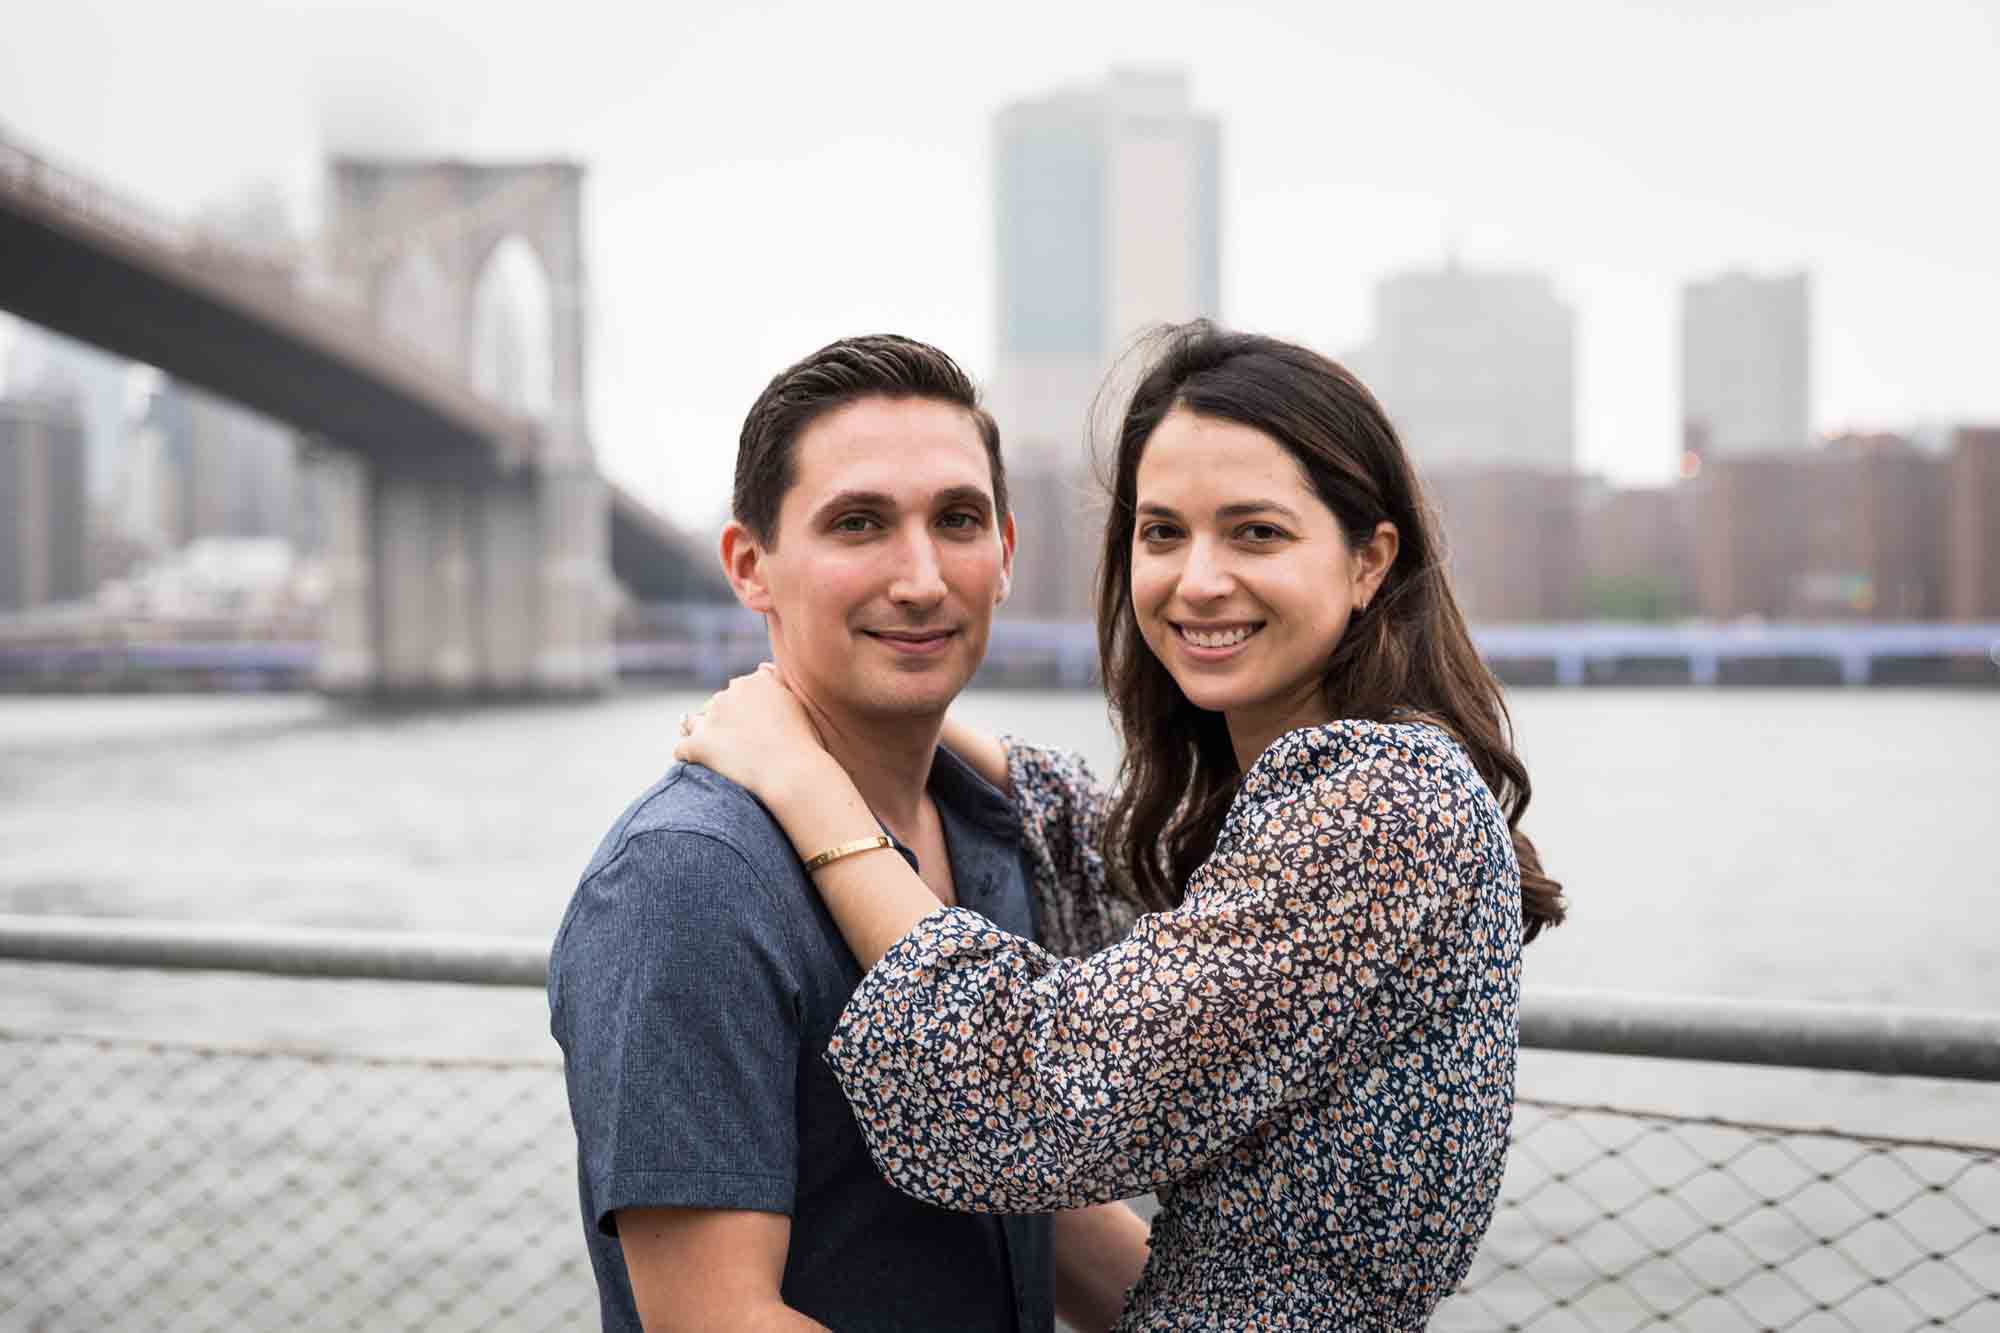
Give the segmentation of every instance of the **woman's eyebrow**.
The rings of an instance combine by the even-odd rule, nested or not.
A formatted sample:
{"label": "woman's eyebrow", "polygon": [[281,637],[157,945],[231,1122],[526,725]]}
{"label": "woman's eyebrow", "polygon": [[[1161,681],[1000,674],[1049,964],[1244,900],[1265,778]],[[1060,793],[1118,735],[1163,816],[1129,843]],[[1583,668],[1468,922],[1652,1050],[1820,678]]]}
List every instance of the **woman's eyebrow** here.
{"label": "woman's eyebrow", "polygon": [[[1265,514],[1276,514],[1296,524],[1302,521],[1296,511],[1276,500],[1245,500],[1220,506],[1215,511],[1215,517],[1222,521]],[[1138,504],[1136,512],[1142,515],[1175,518],[1179,515],[1172,507],[1153,501],[1145,501]]]}
{"label": "woman's eyebrow", "polygon": [[1236,502],[1219,507],[1215,512],[1218,519],[1227,519],[1247,517],[1265,513],[1274,513],[1294,523],[1301,522],[1298,513],[1282,503],[1272,500],[1251,500]]}

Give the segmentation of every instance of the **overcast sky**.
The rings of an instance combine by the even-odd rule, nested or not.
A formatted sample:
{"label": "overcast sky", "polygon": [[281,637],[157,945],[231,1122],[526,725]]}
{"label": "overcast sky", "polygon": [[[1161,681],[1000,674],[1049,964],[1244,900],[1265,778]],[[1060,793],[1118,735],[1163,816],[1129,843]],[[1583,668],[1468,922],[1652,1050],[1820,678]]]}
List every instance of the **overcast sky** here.
{"label": "overcast sky", "polygon": [[1728,267],[1813,272],[1815,425],[1886,427],[2000,417],[2000,6],[1985,0],[1807,4],[1752,1],[1188,5],[787,3],[636,7],[573,0],[265,6],[234,0],[65,0],[22,6],[0,47],[0,124],[76,168],[182,217],[275,181],[310,224],[323,150],[576,158],[588,165],[591,432],[606,469],[687,521],[707,525],[723,506],[740,415],[770,372],[835,335],[888,328],[939,342],[983,376],[992,369],[991,114],[1006,101],[1100,75],[1111,63],[1180,63],[1224,129],[1224,317],[1233,324],[1300,338],[1337,355],[1366,338],[1368,287],[1385,272],[1457,252],[1467,264],[1546,269],[1578,310],[1583,464],[1630,481],[1666,476],[1677,448],[1677,287]]}

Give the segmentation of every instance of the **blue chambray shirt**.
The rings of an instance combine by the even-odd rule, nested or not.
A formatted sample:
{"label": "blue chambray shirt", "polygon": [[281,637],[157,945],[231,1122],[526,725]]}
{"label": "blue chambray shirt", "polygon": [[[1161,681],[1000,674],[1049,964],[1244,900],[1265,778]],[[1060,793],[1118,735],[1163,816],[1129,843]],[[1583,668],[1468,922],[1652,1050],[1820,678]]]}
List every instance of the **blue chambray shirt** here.
{"label": "blue chambray shirt", "polygon": [[[578,1150],[580,1200],[605,1330],[640,1329],[612,1214],[625,1207],[676,1206],[779,1212],[793,1219],[781,1295],[790,1306],[840,1331],[944,1329],[1044,1333],[1053,1327],[1048,1219],[951,1213],[894,1191],[877,1172],[822,1053],[861,972],[782,832],[748,791],[705,768],[677,764],[618,819],[587,867],[555,937],[548,978],[552,1033],[561,1047]],[[1033,937],[1034,925],[1015,807],[950,753],[940,748],[928,786],[942,818],[958,900],[1012,933]]]}

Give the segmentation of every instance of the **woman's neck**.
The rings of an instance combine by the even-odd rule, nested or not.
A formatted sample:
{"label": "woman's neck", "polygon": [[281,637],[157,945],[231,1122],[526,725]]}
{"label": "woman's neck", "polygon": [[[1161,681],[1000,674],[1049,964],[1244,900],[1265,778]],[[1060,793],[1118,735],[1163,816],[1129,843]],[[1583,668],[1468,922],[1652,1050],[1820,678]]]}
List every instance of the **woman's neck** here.
{"label": "woman's neck", "polygon": [[1224,717],[1240,772],[1247,772],[1270,745],[1286,732],[1302,727],[1322,724],[1331,720],[1335,713],[1322,687],[1315,681],[1310,687],[1287,699],[1273,700],[1263,706],[1226,711]]}

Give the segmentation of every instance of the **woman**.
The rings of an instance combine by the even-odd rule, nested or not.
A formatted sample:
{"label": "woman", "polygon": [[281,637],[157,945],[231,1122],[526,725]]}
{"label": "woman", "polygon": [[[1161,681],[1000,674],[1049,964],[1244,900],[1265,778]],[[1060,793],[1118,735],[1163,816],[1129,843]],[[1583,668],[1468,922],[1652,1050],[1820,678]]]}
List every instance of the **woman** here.
{"label": "woman", "polygon": [[[951,1208],[1040,1212],[1158,1191],[1151,1258],[1119,1324],[1120,1329],[1418,1329],[1463,1276],[1494,1209],[1512,1109],[1520,943],[1563,916],[1560,892],[1515,824],[1530,795],[1496,683],[1478,659],[1452,597],[1408,461],[1379,405],[1346,371],[1304,348],[1197,323],[1172,331],[1136,389],[1119,435],[1098,603],[1102,668],[1125,748],[1119,793],[1108,799],[1063,755],[1011,743],[1003,754],[1033,860],[1062,875],[1118,877],[1147,910],[1124,941],[1085,959],[1062,959],[935,899],[899,857],[854,854],[880,830],[839,768],[817,752],[806,715],[768,672],[733,683],[676,751],[749,785],[814,867],[815,884],[867,972],[827,1052],[880,1167],[899,1188]],[[1000,750],[974,739],[965,748],[997,770]]]}

